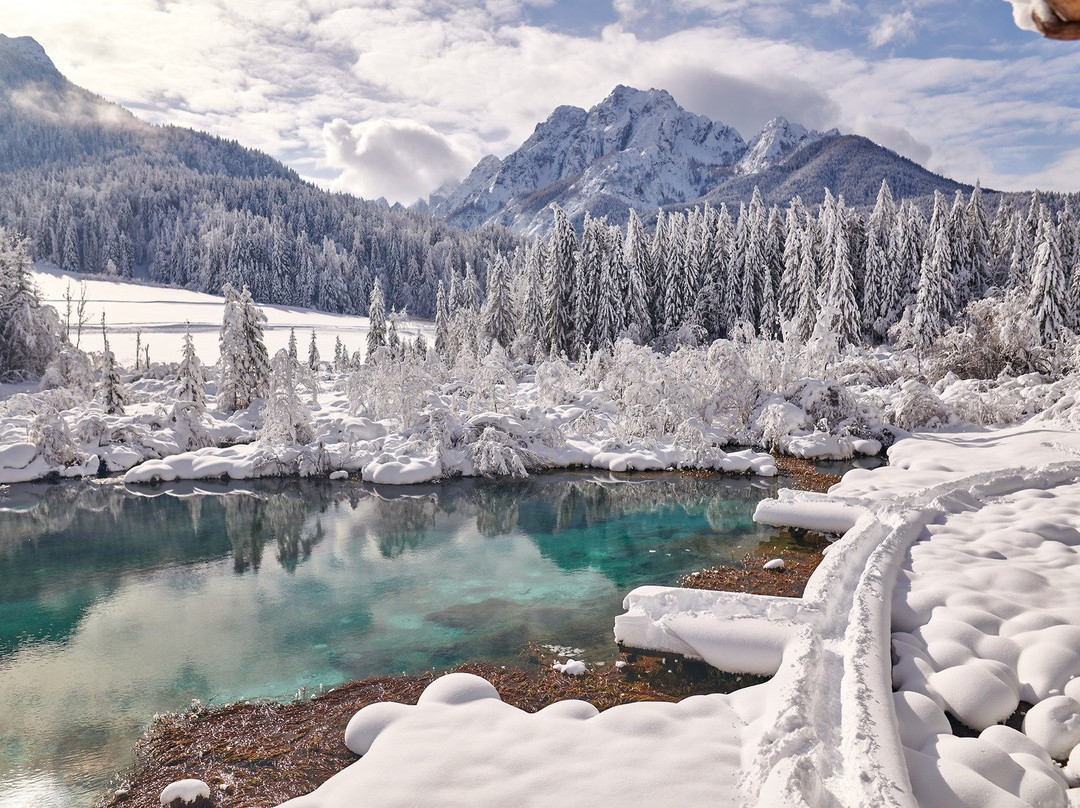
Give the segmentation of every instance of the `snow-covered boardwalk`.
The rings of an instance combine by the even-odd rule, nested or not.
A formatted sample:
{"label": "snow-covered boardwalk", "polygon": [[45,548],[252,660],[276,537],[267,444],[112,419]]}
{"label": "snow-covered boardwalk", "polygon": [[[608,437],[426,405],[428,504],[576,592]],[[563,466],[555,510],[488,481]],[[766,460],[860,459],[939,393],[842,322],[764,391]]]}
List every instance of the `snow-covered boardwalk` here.
{"label": "snow-covered boardwalk", "polygon": [[[434,682],[418,706],[376,705],[360,711],[349,727],[349,746],[365,756],[311,795],[288,803],[293,808],[346,806],[362,793],[366,804],[390,806],[431,799],[441,805],[662,804],[700,805],[1063,806],[1080,804],[1080,751],[1064,769],[1050,759],[1066,760],[1080,737],[1080,587],[1080,434],[1021,426],[1000,432],[921,436],[894,446],[890,468],[850,473],[827,495],[789,493],[760,507],[760,520],[843,530],[799,600],[643,586],[628,595],[615,635],[628,644],[696,656],[727,670],[774,674],[768,682],[730,695],[697,696],[677,704],[629,704],[600,714],[581,702],[563,702],[531,716],[504,704],[484,681],[458,673]],[[1020,732],[994,723],[1009,717],[1020,701],[1037,702]],[[954,738],[945,709],[983,733],[979,738]]]}

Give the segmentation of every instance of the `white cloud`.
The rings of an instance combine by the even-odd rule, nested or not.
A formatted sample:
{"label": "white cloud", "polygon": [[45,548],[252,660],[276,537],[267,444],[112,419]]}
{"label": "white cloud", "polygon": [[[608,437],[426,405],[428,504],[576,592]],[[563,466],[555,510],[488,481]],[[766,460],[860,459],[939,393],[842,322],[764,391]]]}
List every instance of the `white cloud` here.
{"label": "white cloud", "polygon": [[410,120],[376,119],[352,125],[341,119],[336,119],[323,128],[330,163],[342,171],[332,187],[368,198],[384,197],[390,202],[411,203],[447,181],[461,179],[471,166],[470,158],[457,149],[449,139],[429,126]]}
{"label": "white cloud", "polygon": [[869,36],[870,42],[874,47],[881,47],[891,42],[909,40],[914,37],[916,23],[914,14],[910,9],[898,14],[894,13],[885,15],[871,31]]}
{"label": "white cloud", "polygon": [[[1012,28],[1003,3],[1006,26],[1021,44],[988,43],[971,58],[903,58],[853,52],[799,31],[801,40],[782,39],[760,19],[788,20],[811,10],[832,16],[817,27],[848,25],[850,2],[825,0],[801,8],[771,0],[611,0],[624,19],[595,36],[572,35],[528,24],[529,7],[551,0],[190,0],[179,3],[131,0],[89,5],[68,0],[3,1],[6,34],[35,36],[72,81],[133,108],[143,118],[201,128],[283,157],[303,174],[364,193],[408,200],[429,192],[448,176],[461,175],[486,153],[505,154],[520,144],[557,104],[592,106],[619,84],[667,88],[686,108],[733,124],[747,137],[777,113],[817,129],[828,125],[867,134],[912,157],[930,153],[936,170],[950,170],[960,179],[1021,183],[1042,175],[1044,164],[1014,165],[1015,153],[1067,152],[1076,141],[1077,100],[1066,92],[1080,72],[1080,50],[1039,50],[1049,46]],[[903,42],[911,25],[928,25],[933,14],[950,20],[948,7],[921,0],[880,23],[873,36],[882,44]],[[638,36],[628,20],[675,19],[679,14],[704,15],[710,21],[659,36]],[[858,40],[865,43],[874,14],[860,18]],[[770,35],[749,36],[744,27],[752,22]],[[389,172],[405,172],[395,184]]]}

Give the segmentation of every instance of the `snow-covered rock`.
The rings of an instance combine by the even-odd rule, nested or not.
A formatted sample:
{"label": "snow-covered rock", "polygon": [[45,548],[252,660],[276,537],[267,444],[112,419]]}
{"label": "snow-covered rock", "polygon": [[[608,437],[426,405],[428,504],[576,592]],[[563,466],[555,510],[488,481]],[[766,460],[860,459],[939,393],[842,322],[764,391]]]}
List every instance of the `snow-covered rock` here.
{"label": "snow-covered rock", "polygon": [[172,805],[175,801],[182,805],[193,803],[200,799],[209,799],[211,795],[209,786],[201,780],[195,779],[183,779],[172,783],[165,787],[160,796],[160,804],[167,806]]}

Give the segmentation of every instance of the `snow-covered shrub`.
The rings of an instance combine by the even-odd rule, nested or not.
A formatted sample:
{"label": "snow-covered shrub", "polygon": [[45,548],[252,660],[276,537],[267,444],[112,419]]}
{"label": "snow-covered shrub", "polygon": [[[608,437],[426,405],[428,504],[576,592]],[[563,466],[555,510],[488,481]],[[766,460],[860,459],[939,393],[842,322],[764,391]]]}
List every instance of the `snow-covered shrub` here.
{"label": "snow-covered shrub", "polygon": [[949,419],[948,411],[944,403],[929,387],[914,379],[910,379],[901,383],[899,392],[887,405],[885,415],[888,422],[904,430],[911,431],[918,429],[933,429],[945,425]]}
{"label": "snow-covered shrub", "polygon": [[64,388],[88,398],[94,390],[94,372],[88,355],[71,345],[64,345],[46,369],[39,384],[39,390],[47,390]]}
{"label": "snow-covered shrub", "polygon": [[489,409],[497,411],[505,407],[517,388],[513,365],[503,348],[497,342],[492,344],[491,350],[478,365],[473,382],[476,392],[470,403],[473,411],[477,412]]}
{"label": "snow-covered shrub", "polygon": [[486,477],[494,477],[509,476],[515,478],[523,478],[529,476],[521,455],[521,448],[514,438],[501,430],[489,426],[485,428],[478,438],[471,446],[472,458],[475,470],[479,474]]}
{"label": "snow-covered shrub", "polygon": [[748,431],[752,441],[770,451],[774,451],[780,448],[782,439],[792,434],[807,431],[811,425],[804,410],[791,403],[773,396],[758,412]]}
{"label": "snow-covered shrub", "polygon": [[940,396],[943,403],[956,417],[968,423],[986,426],[1012,424],[1020,418],[1023,408],[1023,400],[1013,391],[1004,389],[985,380],[973,379],[958,379],[952,376],[945,379],[949,382],[942,387]]}
{"label": "snow-covered shrub", "polygon": [[578,372],[568,361],[561,357],[554,357],[541,362],[536,368],[535,379],[537,403],[543,406],[556,406],[573,402],[581,388],[581,378]]}
{"label": "snow-covered shrub", "polygon": [[264,441],[274,445],[310,444],[314,437],[311,411],[299,394],[300,376],[311,372],[290,356],[287,350],[283,349],[277,352],[271,361],[269,391],[263,413],[264,418],[261,436]]}
{"label": "snow-covered shrub", "polygon": [[972,302],[965,311],[964,322],[949,329],[930,345],[925,354],[925,372],[931,380],[941,379],[951,372],[961,378],[992,379],[1003,373],[1016,375],[1048,369],[1051,355],[1040,344],[1035,324],[1017,292],[1011,292],[1001,297],[992,297]]}
{"label": "snow-covered shrub", "polygon": [[83,456],[65,420],[58,412],[53,411],[39,414],[28,427],[28,440],[38,446],[44,459],[52,466],[69,466],[83,461]]}

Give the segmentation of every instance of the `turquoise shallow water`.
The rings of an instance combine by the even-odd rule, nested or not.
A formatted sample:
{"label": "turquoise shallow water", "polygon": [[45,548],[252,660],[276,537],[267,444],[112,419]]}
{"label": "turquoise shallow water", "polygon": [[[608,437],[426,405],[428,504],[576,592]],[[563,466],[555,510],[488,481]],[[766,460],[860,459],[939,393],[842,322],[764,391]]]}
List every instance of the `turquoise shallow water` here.
{"label": "turquoise shallow water", "polygon": [[87,806],[111,784],[113,772],[129,764],[131,747],[155,713],[186,709],[194,698],[214,705],[245,698],[291,698],[302,686],[312,690],[375,675],[445,668],[470,659],[513,662],[527,641],[578,648],[590,662],[615,659],[612,626],[627,590],[644,583],[673,583],[682,573],[736,558],[770,534],[750,520],[756,501],[775,492],[769,482],[674,475],[634,476],[567,473],[514,482],[469,480],[400,489],[279,479],[245,486],[205,483],[134,490],[99,482],[0,488],[0,808]]}

